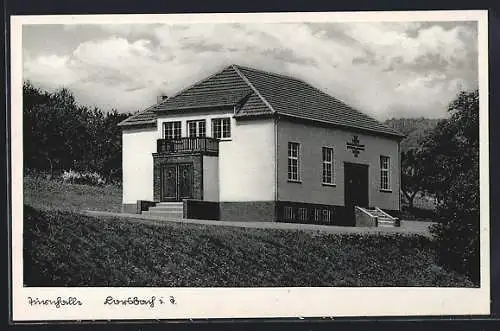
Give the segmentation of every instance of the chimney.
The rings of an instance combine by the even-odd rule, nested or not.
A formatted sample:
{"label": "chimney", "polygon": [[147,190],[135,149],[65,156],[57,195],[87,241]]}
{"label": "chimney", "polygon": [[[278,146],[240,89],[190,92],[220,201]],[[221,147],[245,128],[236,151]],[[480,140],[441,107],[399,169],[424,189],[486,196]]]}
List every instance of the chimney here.
{"label": "chimney", "polygon": [[166,95],[160,95],[158,96],[157,97],[157,103],[160,103],[167,99],[169,97]]}

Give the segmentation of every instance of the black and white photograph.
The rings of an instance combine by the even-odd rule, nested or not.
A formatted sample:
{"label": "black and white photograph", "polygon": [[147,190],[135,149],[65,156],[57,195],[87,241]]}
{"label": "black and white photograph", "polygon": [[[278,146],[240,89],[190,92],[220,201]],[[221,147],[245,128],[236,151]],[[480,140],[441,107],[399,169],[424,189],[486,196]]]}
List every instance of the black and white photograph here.
{"label": "black and white photograph", "polygon": [[21,320],[110,319],[238,317],[456,315],[489,314],[489,255],[487,18],[485,10],[436,12],[129,15],[12,17],[12,235],[14,316]]}

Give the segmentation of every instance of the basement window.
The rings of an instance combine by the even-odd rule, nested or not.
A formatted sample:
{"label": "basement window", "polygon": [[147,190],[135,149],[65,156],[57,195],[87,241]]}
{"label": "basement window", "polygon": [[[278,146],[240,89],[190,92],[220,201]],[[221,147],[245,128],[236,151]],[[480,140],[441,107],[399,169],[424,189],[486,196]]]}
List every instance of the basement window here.
{"label": "basement window", "polygon": [[315,208],[314,211],[314,221],[319,222],[321,219],[321,210],[317,208]]}
{"label": "basement window", "polygon": [[303,221],[307,221],[308,219],[308,217],[307,208],[299,208],[298,211],[299,220]]}
{"label": "basement window", "polygon": [[327,223],[330,223],[331,221],[331,211],[328,209],[323,209],[323,221]]}
{"label": "basement window", "polygon": [[293,219],[293,211],[292,207],[289,206],[285,206],[284,209],[284,218],[285,220],[289,220]]}

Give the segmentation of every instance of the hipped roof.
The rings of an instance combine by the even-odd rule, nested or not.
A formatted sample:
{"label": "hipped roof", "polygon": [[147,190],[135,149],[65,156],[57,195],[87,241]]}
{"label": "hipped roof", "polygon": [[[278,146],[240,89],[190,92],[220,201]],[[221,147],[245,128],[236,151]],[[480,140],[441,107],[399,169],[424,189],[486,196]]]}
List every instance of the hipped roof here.
{"label": "hipped roof", "polygon": [[142,125],[156,125],[156,119],[159,114],[163,113],[202,109],[213,109],[226,107],[235,109],[235,118],[255,116],[277,115],[342,127],[400,137],[405,135],[355,109],[334,97],[296,78],[255,69],[238,65],[230,65],[219,72],[189,87],[153,106],[127,119],[119,124],[123,127]]}

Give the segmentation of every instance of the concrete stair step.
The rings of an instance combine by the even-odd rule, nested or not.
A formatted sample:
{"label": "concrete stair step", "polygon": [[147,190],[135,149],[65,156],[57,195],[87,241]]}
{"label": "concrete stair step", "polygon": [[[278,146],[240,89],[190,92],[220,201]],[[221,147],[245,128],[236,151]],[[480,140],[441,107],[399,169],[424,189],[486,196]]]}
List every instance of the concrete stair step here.
{"label": "concrete stair step", "polygon": [[378,227],[395,227],[395,221],[391,219],[378,219]]}
{"label": "concrete stair step", "polygon": [[143,215],[154,216],[158,216],[176,218],[183,218],[183,211],[164,211],[151,210],[147,211],[143,211],[142,213]]}
{"label": "concrete stair step", "polygon": [[155,214],[181,214],[184,212],[181,210],[151,210],[150,208],[149,212]]}
{"label": "concrete stair step", "polygon": [[385,217],[385,214],[382,213],[377,210],[373,209],[367,209],[368,212],[373,215],[377,217]]}
{"label": "concrete stair step", "polygon": [[149,208],[150,212],[151,210],[158,211],[182,211],[183,209],[183,207],[181,206],[177,206],[159,205],[161,206],[157,206],[151,207]]}
{"label": "concrete stair step", "polygon": [[183,203],[181,202],[160,202],[155,205],[157,206],[183,206]]}

